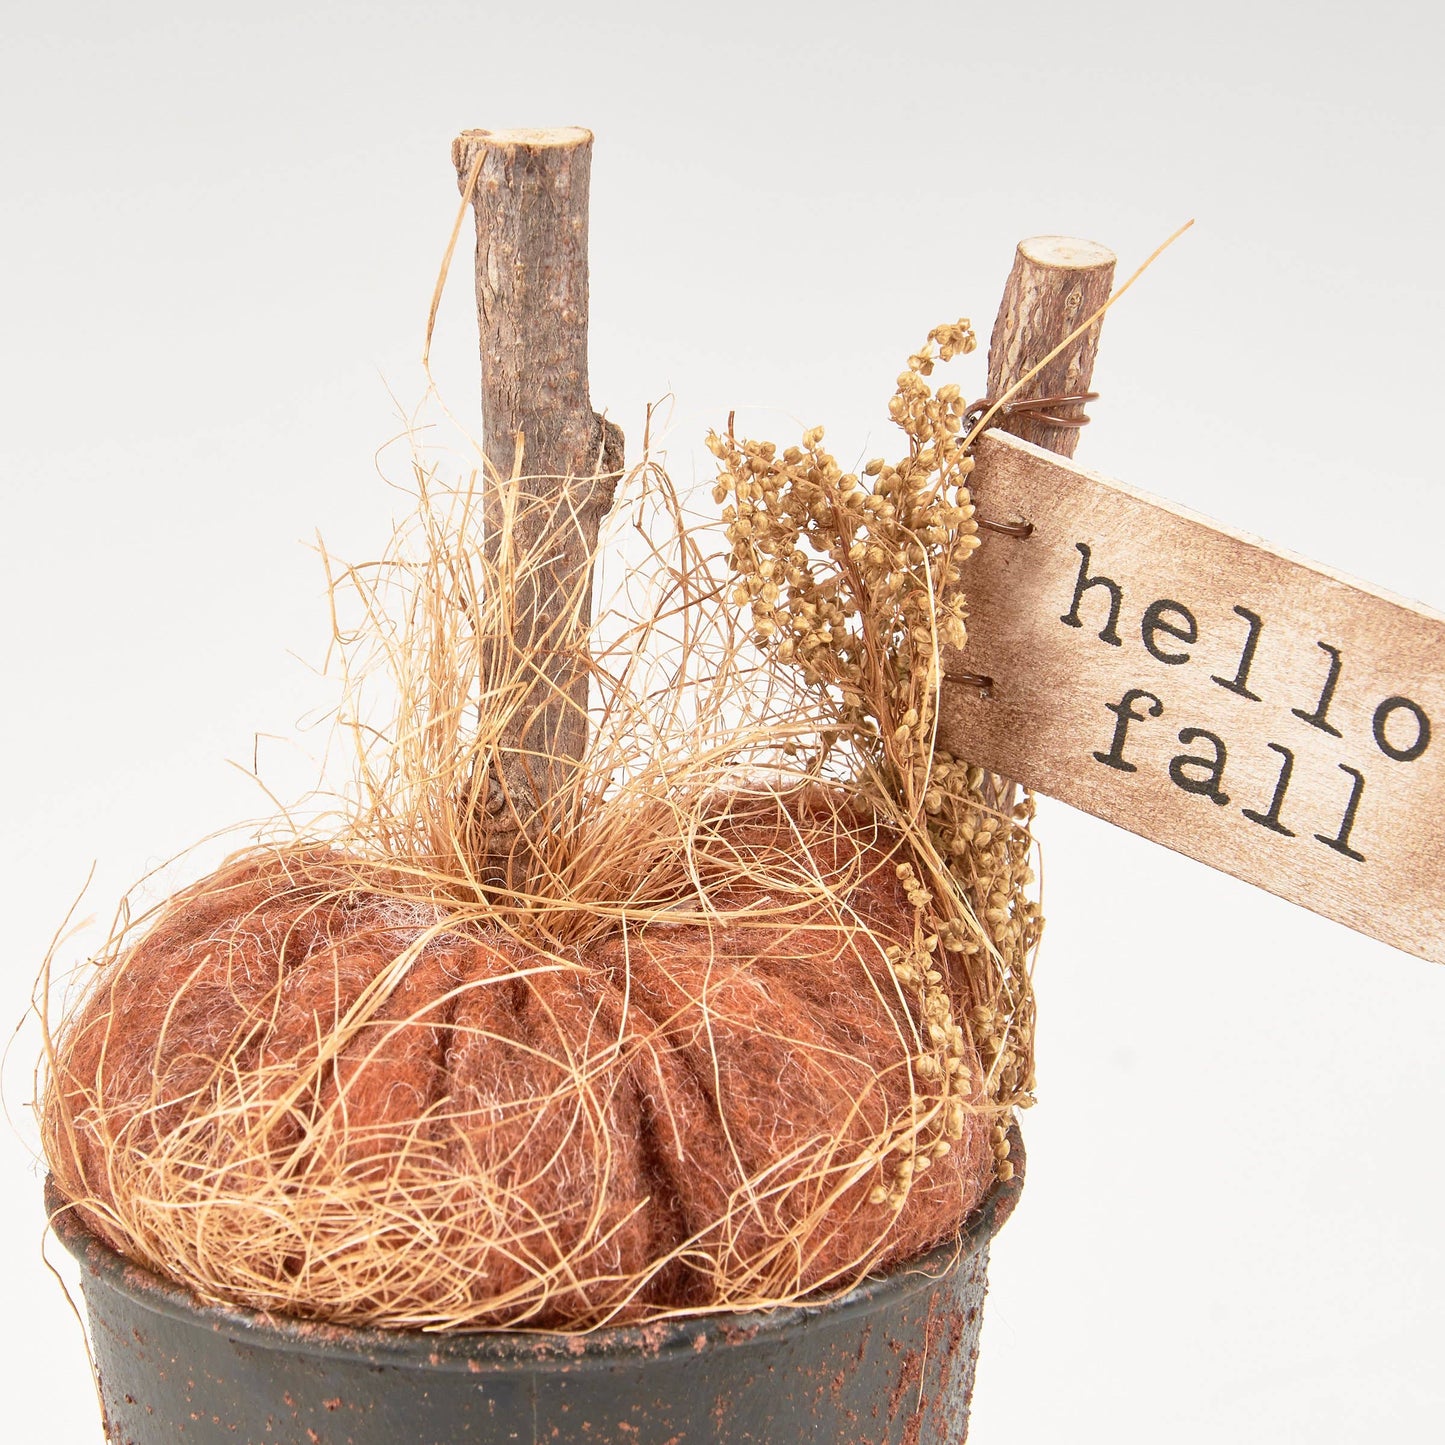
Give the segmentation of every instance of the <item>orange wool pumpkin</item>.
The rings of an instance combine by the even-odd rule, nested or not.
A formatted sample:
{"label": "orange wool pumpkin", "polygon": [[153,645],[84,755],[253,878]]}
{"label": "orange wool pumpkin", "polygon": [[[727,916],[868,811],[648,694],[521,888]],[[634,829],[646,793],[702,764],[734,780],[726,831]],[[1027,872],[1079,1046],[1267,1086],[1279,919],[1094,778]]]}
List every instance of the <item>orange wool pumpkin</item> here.
{"label": "orange wool pumpkin", "polygon": [[919,1066],[931,1047],[917,987],[904,987],[890,960],[915,943],[916,914],[896,876],[897,842],[849,813],[764,796],[716,817],[697,846],[700,873],[725,880],[633,923],[621,909],[577,947],[546,947],[508,933],[474,903],[421,895],[405,874],[325,848],[241,857],[173,899],[146,934],[114,960],[62,1032],[44,1108],[47,1150],[59,1190],[112,1245],[215,1300],[354,1323],[579,1328],[687,1309],[745,1307],[850,1285],[870,1268],[913,1256],[957,1232],[993,1178],[991,1127],[976,1055],[953,1068]]}

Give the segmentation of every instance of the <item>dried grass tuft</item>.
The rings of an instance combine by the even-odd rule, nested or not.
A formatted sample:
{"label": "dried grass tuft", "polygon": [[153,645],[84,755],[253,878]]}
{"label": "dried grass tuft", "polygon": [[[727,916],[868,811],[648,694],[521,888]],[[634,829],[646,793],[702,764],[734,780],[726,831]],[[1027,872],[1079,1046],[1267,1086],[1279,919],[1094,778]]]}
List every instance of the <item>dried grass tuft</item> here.
{"label": "dried grass tuft", "polygon": [[[480,478],[450,488],[418,462],[415,515],[374,565],[328,568],[356,784],[324,829],[283,831],[111,935],[90,978],[47,1033],[41,1108],[45,1152],[60,1194],[111,1245],[212,1300],[330,1321],[434,1329],[521,1327],[573,1330],[689,1312],[761,1307],[837,1289],[954,1234],[1008,1162],[1000,1124],[1032,1087],[1030,960],[1040,921],[1027,895],[1030,801],[1002,804],[1002,782],[932,750],[941,642],[962,642],[961,568],[975,543],[956,388],[931,394],[929,348],[912,360],[894,412],[910,441],[906,462],[847,477],[810,432],[799,450],[716,437],[730,550],[710,556],[661,469],[649,461],[625,478],[616,521],[647,549],[593,625],[579,625],[587,577],[564,580],[545,654],[516,650],[511,608],[549,561],[548,526],[517,527],[534,547],[482,546]],[[556,659],[590,677],[588,748],[574,769],[516,748],[538,710],[577,707],[576,691],[555,688]],[[495,479],[515,519],[542,505],[525,479]],[[963,322],[938,333],[949,355],[972,341]]]}

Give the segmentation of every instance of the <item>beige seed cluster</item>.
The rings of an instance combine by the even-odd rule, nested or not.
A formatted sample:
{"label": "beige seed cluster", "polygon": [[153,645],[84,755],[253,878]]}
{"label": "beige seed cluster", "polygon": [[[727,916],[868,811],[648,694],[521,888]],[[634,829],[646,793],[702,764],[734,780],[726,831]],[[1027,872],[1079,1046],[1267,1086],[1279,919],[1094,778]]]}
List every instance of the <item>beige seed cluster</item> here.
{"label": "beige seed cluster", "polygon": [[[968,407],[957,385],[930,386],[934,364],[974,350],[977,341],[967,320],[935,327],[899,377],[888,411],[907,441],[899,461],[871,460],[859,474],[846,472],[824,446],[821,426],[805,431],[798,447],[741,439],[730,428],[707,439],[720,464],[715,493],[728,532],[734,604],[748,611],[755,642],[799,673],[828,721],[808,762],[819,769],[843,761],[856,792],[902,820],[915,844],[913,864],[900,865],[899,876],[916,911],[915,946],[889,952],[894,977],[918,998],[928,1047],[914,1061],[921,1101],[933,1124],[895,1165],[891,1185],[874,1193],[900,1205],[913,1178],[962,1134],[968,1078],[965,1042],[971,1039],[984,1065],[986,1094],[1003,1112],[1032,1102],[1034,1007],[1029,967],[1043,925],[1038,903],[1030,896],[1033,801],[1002,779],[933,746],[945,648],[963,649],[968,641],[963,567],[980,542],[969,481],[973,467],[963,423]],[[1002,1126],[994,1137],[1001,1178],[1013,1173]],[[963,1017],[955,1017],[953,998],[973,1001]]]}

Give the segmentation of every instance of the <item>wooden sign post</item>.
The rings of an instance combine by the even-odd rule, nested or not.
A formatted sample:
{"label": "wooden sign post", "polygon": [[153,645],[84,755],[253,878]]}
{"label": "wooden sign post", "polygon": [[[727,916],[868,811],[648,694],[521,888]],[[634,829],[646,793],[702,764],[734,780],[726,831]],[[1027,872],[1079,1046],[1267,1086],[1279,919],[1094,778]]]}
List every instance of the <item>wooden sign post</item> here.
{"label": "wooden sign post", "polygon": [[986,697],[975,684],[946,683],[938,743],[963,757],[1421,957],[1445,962],[1445,625],[1444,617],[1237,533],[996,430],[978,438],[972,488],[981,514],[1033,523],[1029,538],[990,535],[968,566],[969,644],[948,660],[949,671],[991,679]]}

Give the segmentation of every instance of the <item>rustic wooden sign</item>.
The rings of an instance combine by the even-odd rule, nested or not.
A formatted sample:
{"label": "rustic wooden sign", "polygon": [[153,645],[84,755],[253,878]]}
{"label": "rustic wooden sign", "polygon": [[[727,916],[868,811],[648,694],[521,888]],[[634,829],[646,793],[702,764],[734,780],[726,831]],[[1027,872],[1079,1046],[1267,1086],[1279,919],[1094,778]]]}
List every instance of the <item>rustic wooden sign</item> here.
{"label": "rustic wooden sign", "polygon": [[1031,521],[1036,531],[1027,540],[990,534],[967,567],[970,644],[948,660],[949,669],[992,678],[987,698],[974,685],[947,683],[940,723],[939,745],[1054,797],[1424,958],[1445,962],[1445,617],[1234,532],[1000,432],[985,432],[976,443],[975,497],[987,516]]}

